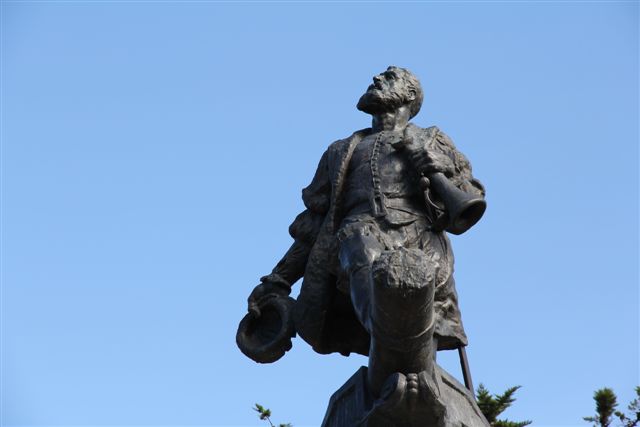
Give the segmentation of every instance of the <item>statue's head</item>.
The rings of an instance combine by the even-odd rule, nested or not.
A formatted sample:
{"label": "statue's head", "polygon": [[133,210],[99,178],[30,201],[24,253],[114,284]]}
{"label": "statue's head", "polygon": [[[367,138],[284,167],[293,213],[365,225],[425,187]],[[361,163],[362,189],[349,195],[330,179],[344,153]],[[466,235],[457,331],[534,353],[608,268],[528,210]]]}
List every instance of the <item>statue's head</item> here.
{"label": "statue's head", "polygon": [[358,101],[357,108],[362,111],[369,114],[375,114],[394,111],[405,105],[409,108],[411,118],[415,116],[419,112],[423,99],[423,92],[420,83],[414,74],[408,70],[400,67],[390,66],[386,71],[373,77],[373,84],[369,86],[367,90]]}

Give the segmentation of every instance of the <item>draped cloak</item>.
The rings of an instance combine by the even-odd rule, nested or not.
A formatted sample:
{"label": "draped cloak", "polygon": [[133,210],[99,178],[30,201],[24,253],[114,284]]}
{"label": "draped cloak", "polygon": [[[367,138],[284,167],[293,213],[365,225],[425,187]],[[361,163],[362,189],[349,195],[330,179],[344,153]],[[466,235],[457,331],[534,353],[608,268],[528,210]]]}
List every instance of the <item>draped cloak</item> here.
{"label": "draped cloak", "polygon": [[[341,210],[345,182],[351,156],[356,146],[363,138],[371,133],[371,129],[362,129],[345,139],[339,140],[330,145],[323,155],[310,185],[301,192],[306,209],[291,224],[289,232],[303,250],[304,256],[298,257],[306,261],[302,286],[294,308],[293,315],[296,331],[317,353],[325,354],[336,352],[346,355],[352,352],[368,355],[370,336],[357,319],[348,294],[339,290],[337,284],[340,279],[336,233],[345,213]],[[451,268],[448,280],[436,290],[434,305],[436,320],[435,334],[438,341],[438,349],[453,349],[468,344],[462,324],[453,277],[453,256],[449,248]],[[410,136],[429,152],[437,151],[450,157],[454,164],[455,172],[450,179],[456,186],[464,191],[484,196],[484,190],[481,184],[472,177],[470,163],[455,147],[449,138],[435,126],[424,129],[409,123],[405,132],[405,137]],[[441,232],[449,247],[445,233]],[[279,264],[286,262],[286,257]]]}

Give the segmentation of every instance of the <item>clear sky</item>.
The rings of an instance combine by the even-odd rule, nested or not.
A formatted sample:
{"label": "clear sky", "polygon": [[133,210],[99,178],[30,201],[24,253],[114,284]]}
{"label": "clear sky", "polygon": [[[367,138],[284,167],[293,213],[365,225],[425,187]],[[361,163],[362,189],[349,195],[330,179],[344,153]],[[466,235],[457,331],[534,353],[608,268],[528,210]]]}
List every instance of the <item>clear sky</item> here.
{"label": "clear sky", "polygon": [[[516,404],[505,415],[514,420],[533,419],[536,426],[585,426],[582,417],[593,413],[593,390],[612,386],[625,406],[639,382],[638,199],[638,2],[437,2],[351,3],[81,2],[1,2],[2,277],[2,425],[168,425],[265,426],[249,408],[257,401],[271,408],[278,422],[292,422],[296,427],[320,425],[329,397],[366,359],[360,356],[316,355],[299,337],[286,357],[271,365],[258,365],[242,355],[235,345],[236,328],[246,309],[246,298],[260,276],[269,272],[291,243],[286,228],[303,206],[299,197],[327,144],[369,125],[369,117],[354,108],[373,76],[391,64],[410,68],[422,80],[425,104],[414,122],[420,126],[439,125],[472,161],[475,174],[487,187],[488,210],[481,223],[464,235],[453,238],[460,303],[470,343],[468,353],[474,381],[496,392],[520,383]],[[455,353],[439,354],[445,367],[460,376]]]}

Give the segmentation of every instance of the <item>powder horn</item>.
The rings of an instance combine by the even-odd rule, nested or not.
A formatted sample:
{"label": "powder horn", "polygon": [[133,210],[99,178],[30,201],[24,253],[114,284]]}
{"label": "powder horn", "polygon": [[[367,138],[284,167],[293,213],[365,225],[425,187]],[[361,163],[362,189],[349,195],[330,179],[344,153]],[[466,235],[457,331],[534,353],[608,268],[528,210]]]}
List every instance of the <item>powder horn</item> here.
{"label": "powder horn", "polygon": [[486,209],[486,201],[481,197],[467,193],[459,189],[440,171],[429,176],[430,187],[444,204],[447,218],[444,228],[449,232],[457,235],[462,234],[478,222],[483,215]]}

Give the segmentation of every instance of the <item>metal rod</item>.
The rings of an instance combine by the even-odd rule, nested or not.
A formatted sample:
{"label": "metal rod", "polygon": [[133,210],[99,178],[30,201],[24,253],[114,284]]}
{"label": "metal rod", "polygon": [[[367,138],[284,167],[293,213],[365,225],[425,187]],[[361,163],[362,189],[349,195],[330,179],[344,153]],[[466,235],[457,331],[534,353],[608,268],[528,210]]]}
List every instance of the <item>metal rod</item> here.
{"label": "metal rod", "polygon": [[475,394],[472,381],[471,374],[469,367],[465,346],[459,346],[458,350],[463,377],[466,388],[470,390],[475,400]]}

